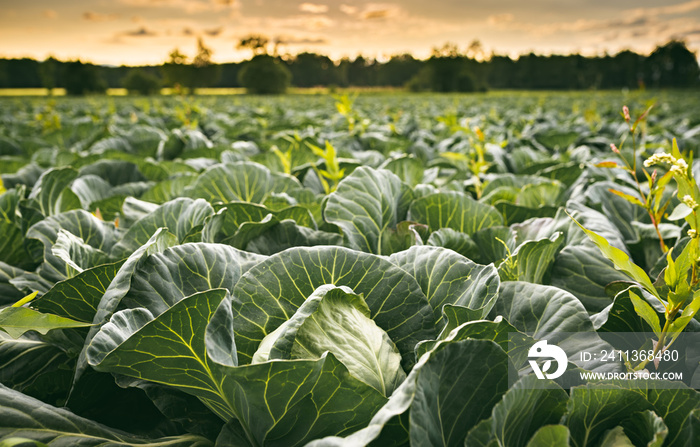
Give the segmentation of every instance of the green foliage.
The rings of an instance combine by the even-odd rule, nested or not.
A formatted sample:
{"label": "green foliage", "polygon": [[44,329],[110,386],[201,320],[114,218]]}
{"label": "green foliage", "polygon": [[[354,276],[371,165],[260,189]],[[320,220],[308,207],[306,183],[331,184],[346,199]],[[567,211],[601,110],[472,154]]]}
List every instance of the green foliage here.
{"label": "green foliage", "polygon": [[266,54],[262,54],[254,57],[243,66],[239,73],[238,78],[240,84],[245,87],[248,93],[255,94],[280,94],[285,93],[291,82],[291,73],[279,60]]}
{"label": "green foliage", "polygon": [[[488,95],[488,102],[472,96],[370,95],[247,97],[244,102],[228,97],[103,98],[0,101],[0,445],[64,445],[404,446],[408,445],[542,447],[602,446],[690,447],[696,444],[700,419],[699,366],[676,337],[698,331],[698,165],[689,155],[700,147],[695,99],[676,92],[658,94],[653,120],[626,118],[621,128],[617,93]],[[667,348],[683,354],[684,382],[584,383],[578,372],[663,371],[650,361],[579,360],[584,353]],[[554,380],[537,379],[528,360],[532,345],[545,339],[568,353],[567,373]],[[646,111],[647,96],[628,95],[625,100]],[[609,143],[622,137],[635,140],[611,152]],[[207,51],[203,43],[198,63],[206,67]],[[446,47],[435,57],[450,58],[454,48]],[[171,62],[189,66],[180,53]]]}
{"label": "green foliage", "polygon": [[100,77],[97,67],[91,64],[86,64],[78,60],[65,63],[64,86],[67,94],[79,96],[94,93],[106,93],[107,86],[104,81]]}
{"label": "green foliage", "polygon": [[131,69],[124,78],[123,83],[124,87],[132,94],[151,95],[159,93],[161,84],[160,79],[154,75],[138,69]]}

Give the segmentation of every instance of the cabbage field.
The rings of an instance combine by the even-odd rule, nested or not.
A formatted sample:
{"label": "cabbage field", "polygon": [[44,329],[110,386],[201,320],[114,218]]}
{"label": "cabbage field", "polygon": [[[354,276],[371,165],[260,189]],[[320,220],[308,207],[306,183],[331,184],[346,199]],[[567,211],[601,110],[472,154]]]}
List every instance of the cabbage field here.
{"label": "cabbage field", "polygon": [[[694,92],[497,93],[465,96],[405,94],[84,98],[0,98],[0,446],[287,446],[647,447],[700,445],[700,324],[696,313],[700,307],[700,190],[694,178],[700,175],[700,105]],[[682,372],[675,380],[631,379],[627,373]]]}

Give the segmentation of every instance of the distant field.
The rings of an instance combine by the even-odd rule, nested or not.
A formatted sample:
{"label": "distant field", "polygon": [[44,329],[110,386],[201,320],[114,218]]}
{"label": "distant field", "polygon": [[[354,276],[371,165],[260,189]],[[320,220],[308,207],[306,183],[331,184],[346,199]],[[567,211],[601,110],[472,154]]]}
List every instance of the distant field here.
{"label": "distant field", "polygon": [[[700,152],[700,103],[696,92],[491,92],[483,94],[419,94],[375,90],[329,95],[322,90],[295,90],[283,96],[248,96],[227,88],[192,96],[97,96],[82,98],[29,96],[20,90],[0,101],[0,435],[68,445],[293,446],[443,445],[448,446],[697,446],[700,407],[698,351],[700,295],[700,191],[695,183],[700,167],[691,154]],[[657,359],[662,371],[683,372],[684,382],[601,382],[580,374],[655,370]],[[657,357],[664,338],[678,336],[667,356]],[[583,360],[593,350],[604,355]]]}
{"label": "distant field", "polygon": [[[387,93],[401,91],[401,89],[386,87],[360,87],[340,88],[314,87],[312,88],[291,88],[288,93],[297,94],[325,94],[331,92],[354,92],[363,93],[378,92]],[[20,88],[18,89],[0,89],[0,97],[7,96],[49,96],[48,90],[44,88]],[[197,90],[197,95],[236,95],[245,93],[245,89],[241,88],[201,88]],[[128,95],[127,89],[122,88],[111,88],[107,90],[107,96],[123,96]],[[52,96],[65,96],[65,89],[61,88],[57,88],[52,91]],[[160,91],[162,95],[172,95],[172,89],[168,88],[164,88]]]}

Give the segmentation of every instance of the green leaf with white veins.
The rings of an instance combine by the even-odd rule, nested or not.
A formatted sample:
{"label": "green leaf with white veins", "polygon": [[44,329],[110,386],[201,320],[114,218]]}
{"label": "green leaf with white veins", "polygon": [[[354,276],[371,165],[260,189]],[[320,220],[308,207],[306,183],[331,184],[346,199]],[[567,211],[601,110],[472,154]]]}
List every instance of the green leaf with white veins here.
{"label": "green leaf with white veins", "polygon": [[78,175],[77,171],[69,167],[55,168],[43,173],[29,195],[29,199],[34,199],[38,202],[39,208],[44,216],[48,217],[59,214],[62,212],[80,208],[81,204],[78,198],[68,187],[71,183]]}
{"label": "green leaf with white veins", "polygon": [[517,280],[541,284],[549,268],[554,262],[556,252],[564,241],[564,237],[562,233],[558,233],[548,238],[535,241],[527,241],[518,246],[513,254],[513,263],[504,262],[498,267],[499,274],[503,277],[515,277]]}
{"label": "green leaf with white veins", "polygon": [[638,391],[613,387],[609,384],[597,389],[595,385],[587,385],[573,388],[567,405],[568,409],[565,423],[571,432],[571,441],[572,447],[585,447],[593,445],[601,441],[606,431],[612,429],[628,418],[631,413],[652,408],[642,392]]}
{"label": "green leaf with white veins", "polygon": [[409,368],[413,361],[413,348],[417,342],[434,337],[433,311],[419,285],[411,275],[393,264],[385,258],[340,247],[321,246],[292,248],[267,258],[245,273],[237,283],[233,293],[234,311],[236,318],[236,341],[240,363],[249,363],[263,338],[291,318],[297,310],[316,289],[325,284],[348,287],[358,294],[362,294],[371,312],[371,318],[386,332],[402,354],[404,368]]}
{"label": "green leaf with white veins", "polygon": [[112,249],[113,256],[118,259],[128,256],[149,240],[158,228],[165,227],[182,242],[197,226],[203,225],[205,219],[213,214],[214,210],[209,203],[202,199],[177,198],[162,205],[132,225],[127,232]]}
{"label": "green leaf with white veins", "polygon": [[558,425],[548,425],[541,428],[536,432],[528,443],[526,447],[570,447],[570,432],[566,426]]}
{"label": "green leaf with white veins", "polygon": [[408,220],[414,221],[428,225],[431,231],[435,231],[441,228],[451,228],[471,236],[478,230],[489,227],[503,225],[503,219],[500,213],[493,207],[476,201],[468,195],[458,192],[441,192],[425,196],[412,202],[409,211]]}
{"label": "green leaf with white veins", "polygon": [[488,416],[507,388],[508,357],[498,345],[491,341],[467,339],[453,342],[443,341],[430,352],[422,356],[403,384],[396,390],[384,407],[379,410],[366,427],[344,438],[331,437],[314,441],[307,447],[361,447],[369,445],[388,446],[414,445],[419,446],[462,446],[468,431],[480,421]]}
{"label": "green leaf with white veins", "polygon": [[[384,330],[378,327],[370,317],[370,311],[361,295],[354,294],[350,288],[327,285],[319,287],[302,305],[293,317],[264,339],[261,344],[261,348],[270,346],[269,359],[320,359],[327,350],[333,353],[348,369],[351,374],[379,391],[385,396],[391,395],[394,390],[406,377],[401,365],[401,357],[396,347]],[[260,353],[260,361],[266,361],[264,353]]]}
{"label": "green leaf with white veins", "polygon": [[442,319],[442,309],[445,304],[460,305],[474,310],[480,309],[482,318],[486,317],[493,306],[497,297],[500,280],[496,270],[493,265],[484,266],[475,263],[451,250],[438,247],[426,246],[416,246],[406,250],[392,255],[390,259],[393,263],[409,273],[418,281],[432,308],[437,326],[441,328],[445,323]]}
{"label": "green leaf with white veins", "polygon": [[[550,381],[546,387],[538,386],[537,379],[533,374],[521,378],[507,391],[500,402],[493,408],[491,417],[481,423],[488,425],[490,438],[498,441],[498,445],[513,447],[525,447],[529,440],[540,427],[549,424],[557,424],[565,413],[568,396],[566,392]],[[471,431],[464,442],[466,446],[472,445],[470,439],[474,430]]]}
{"label": "green leaf with white veins", "polygon": [[[40,268],[43,277],[56,281],[64,280],[76,272],[70,268],[64,260],[54,255],[52,248],[57,241],[62,230],[66,231],[81,239],[83,243],[94,249],[107,253],[115,243],[118,234],[114,224],[105,222],[97,218],[85,210],[72,210],[45,219],[32,226],[27,233],[27,239],[37,239],[43,246],[44,262]],[[34,241],[29,241],[29,244],[38,244]],[[85,248],[85,250],[91,251],[93,250]]]}
{"label": "green leaf with white veins", "polygon": [[241,423],[242,436],[252,445],[291,446],[303,445],[316,437],[349,433],[362,427],[386,400],[379,392],[350,375],[347,369],[330,353],[317,360],[300,360],[268,362],[237,367],[230,301],[226,290],[218,289],[193,295],[182,300],[154,319],[146,309],[129,309],[115,313],[109,324],[103,326],[88,350],[88,359],[96,369],[121,374],[171,386],[196,396],[225,421],[235,418]]}
{"label": "green leaf with white veins", "polygon": [[340,182],[335,192],[329,195],[324,212],[325,219],[341,228],[349,243],[350,247],[364,252],[387,255],[391,253],[390,248],[383,245],[386,233],[396,228],[397,224],[404,220],[413,196],[411,188],[405,184],[394,174],[386,170],[377,170],[367,167],[360,167]]}
{"label": "green leaf with white veins", "polygon": [[129,308],[144,307],[156,315],[161,313],[181,299],[195,293],[223,287],[231,292],[242,274],[266,257],[242,251],[223,244],[189,243],[169,248],[159,253],[152,254],[144,258],[134,272],[128,293],[122,298],[122,305]]}

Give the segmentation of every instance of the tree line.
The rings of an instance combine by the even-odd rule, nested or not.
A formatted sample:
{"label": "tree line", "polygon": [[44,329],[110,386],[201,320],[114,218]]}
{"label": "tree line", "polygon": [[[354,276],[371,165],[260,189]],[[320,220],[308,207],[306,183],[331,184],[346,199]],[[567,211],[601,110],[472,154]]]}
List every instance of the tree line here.
{"label": "tree line", "polygon": [[485,91],[489,89],[558,89],[562,90],[636,88],[684,88],[700,86],[700,70],[696,56],[683,41],[674,40],[659,46],[648,56],[627,50],[613,55],[586,57],[579,54],[546,56],[529,53],[515,59],[500,55],[485,56],[478,42],[473,42],[464,52],[451,43],[434,49],[430,57],[422,61],[409,54],[396,55],[385,61],[360,56],[334,61],[325,55],[307,52],[294,55],[280,55],[264,36],[252,35],[240,40],[238,47],[251,50],[252,58],[244,62],[216,64],[211,61],[212,52],[200,38],[196,55],[190,59],[177,49],[173,50],[164,64],[157,66],[101,66],[79,61],[61,61],[51,58],[41,61],[30,59],[0,59],[0,88],[65,88],[69,94],[99,93],[108,88],[125,87],[131,91],[143,94],[157,93],[161,87],[170,87],[184,93],[207,87],[235,88],[244,87],[254,93],[281,93],[288,87],[387,87],[406,88],[416,91]]}

